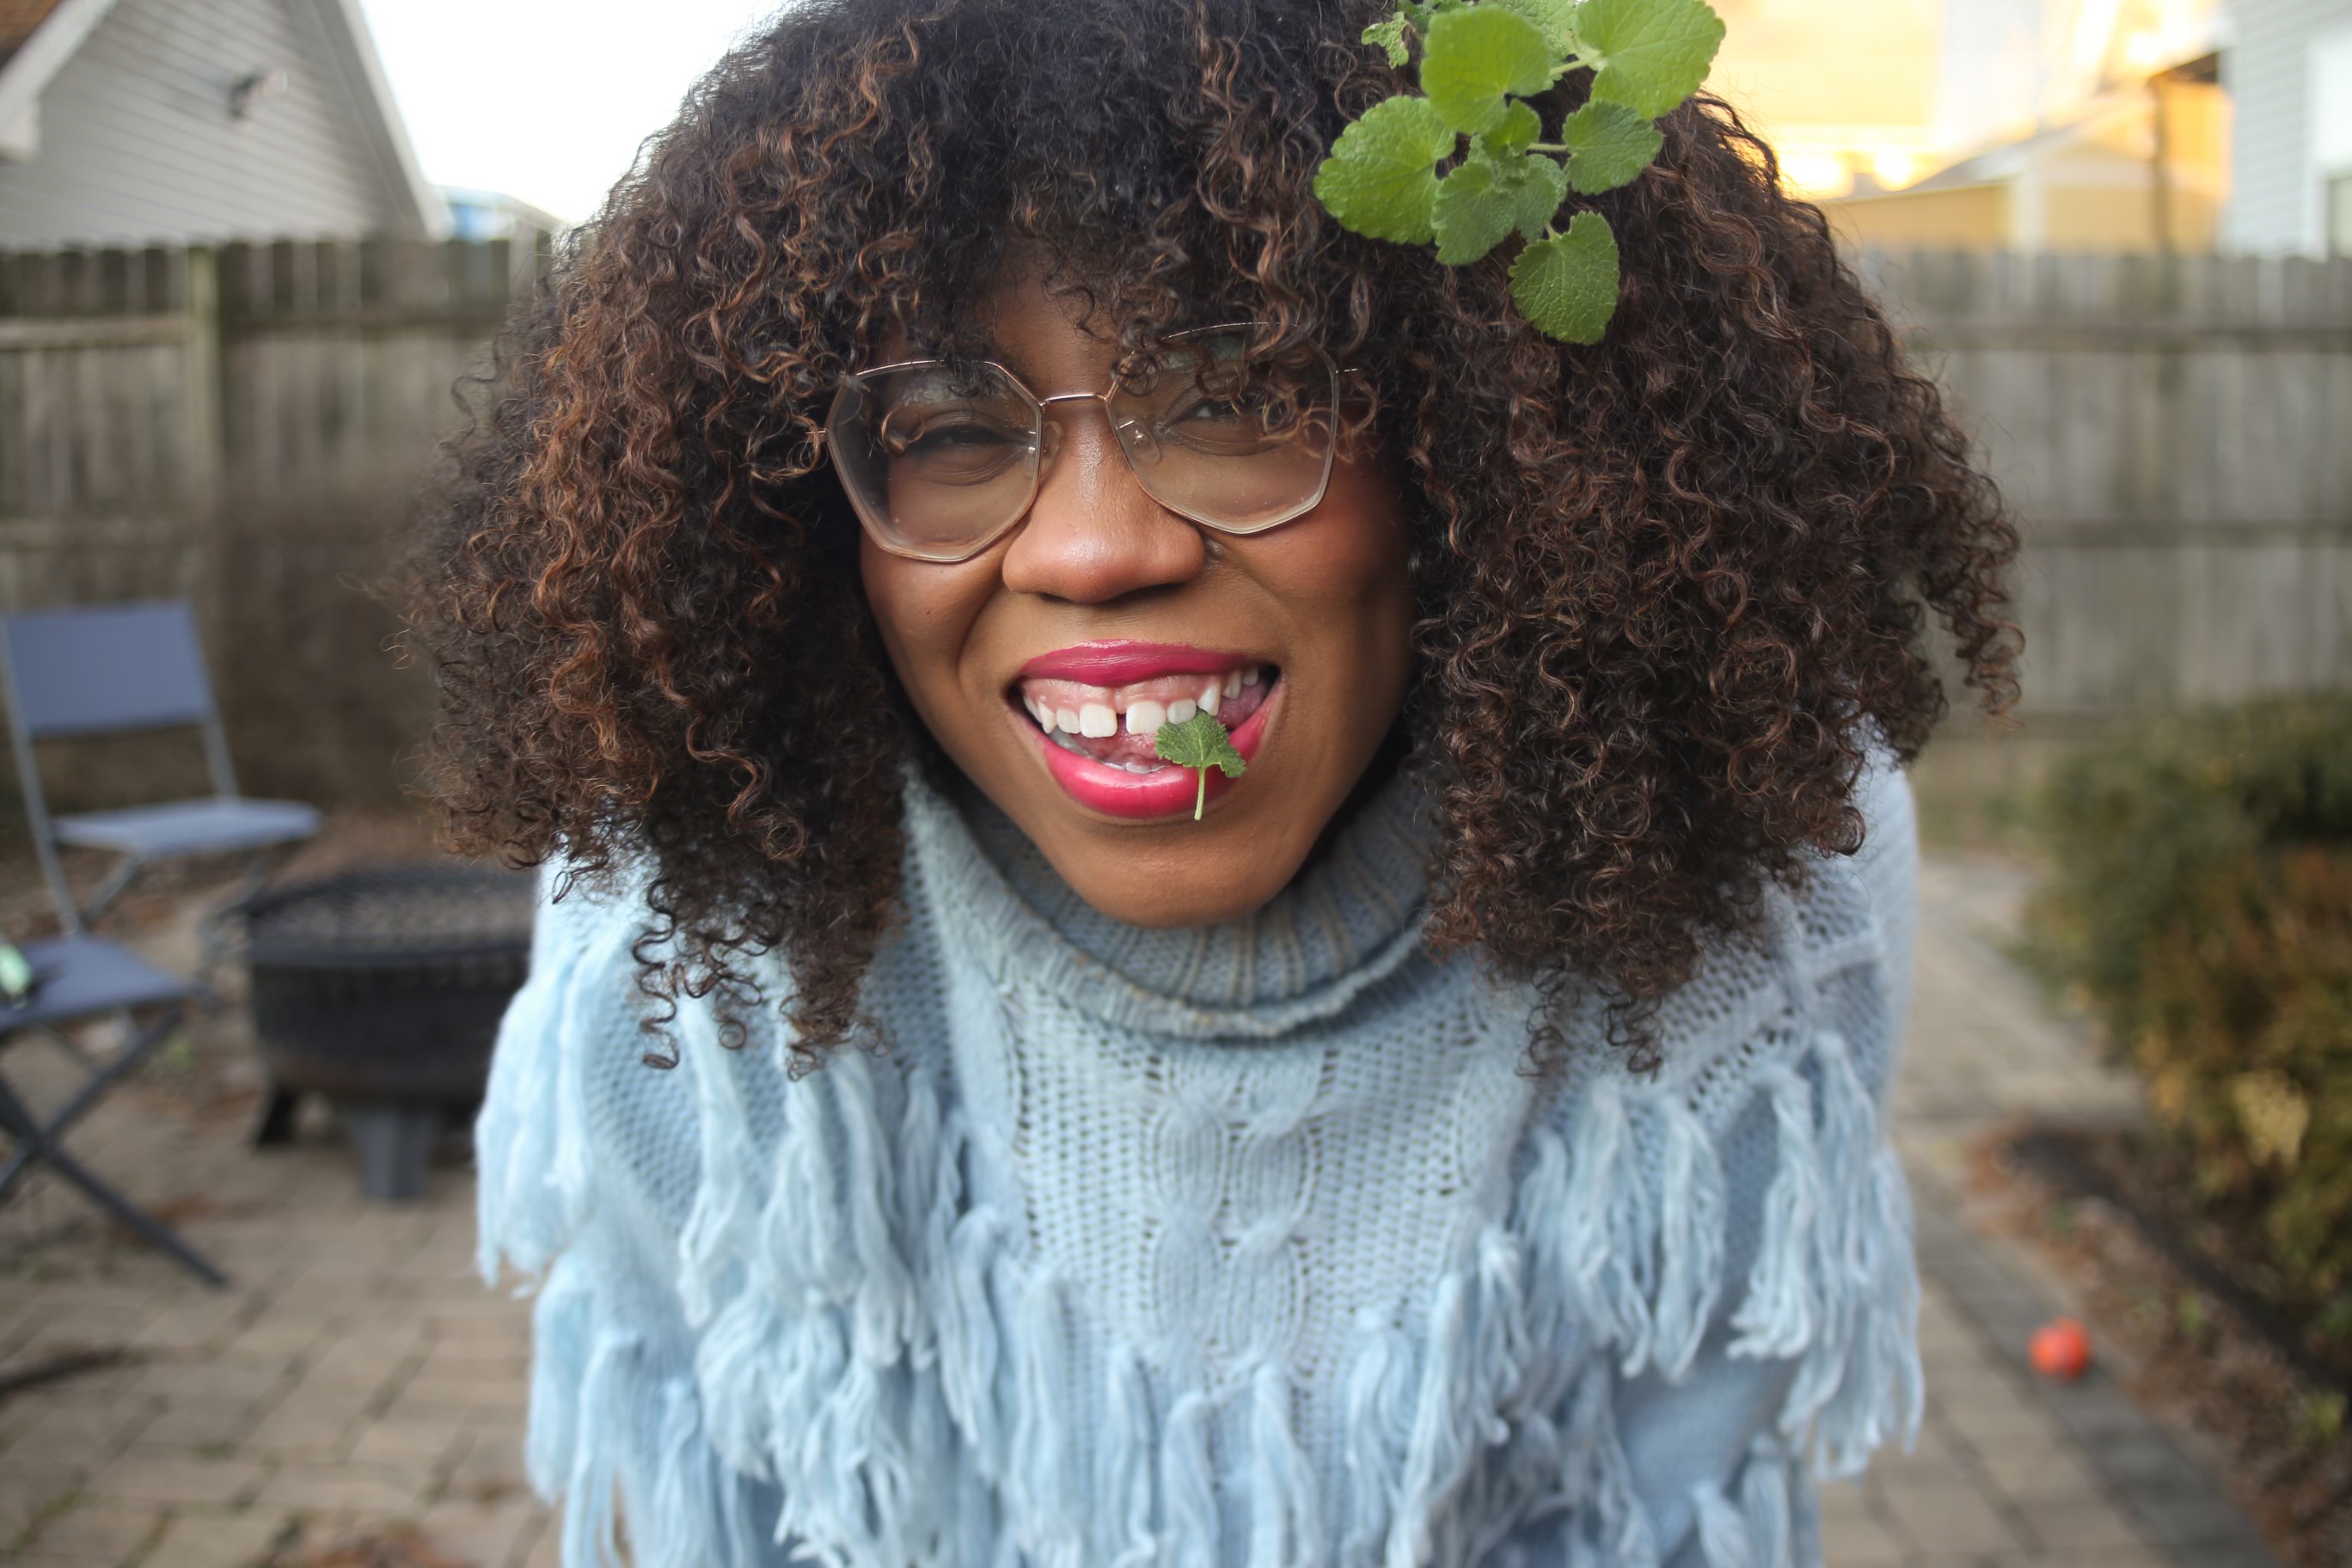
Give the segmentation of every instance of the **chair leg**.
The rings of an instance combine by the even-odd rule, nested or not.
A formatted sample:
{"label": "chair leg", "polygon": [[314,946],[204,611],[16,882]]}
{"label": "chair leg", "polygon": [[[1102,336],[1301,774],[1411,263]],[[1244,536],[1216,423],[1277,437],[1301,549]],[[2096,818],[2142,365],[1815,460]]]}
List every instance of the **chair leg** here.
{"label": "chair leg", "polygon": [[246,933],[238,919],[247,904],[255,898],[301,846],[299,842],[250,851],[243,857],[244,881],[233,898],[207,912],[198,922],[198,959],[194,978],[209,989],[218,990],[214,982],[219,965],[241,946]]}
{"label": "chair leg", "polygon": [[21,1142],[18,1166],[36,1159],[45,1162],[132,1231],[215,1287],[227,1287],[227,1277],[178,1237],[171,1229],[128,1201],[59,1146],[5,1080],[0,1077],[0,1130]]}
{"label": "chair leg", "polygon": [[[90,1074],[79,1089],[38,1129],[43,1142],[54,1144],[96,1101],[112,1084],[133,1069],[178,1026],[184,1015],[176,1005],[156,1018],[144,1031],[131,1032],[129,1042],[115,1058]],[[35,1152],[29,1146],[18,1150],[5,1167],[0,1167],[0,1197],[5,1197],[11,1185],[30,1163]]]}
{"label": "chair leg", "polygon": [[79,922],[85,928],[95,924],[124,892],[147,862],[142,858],[135,856],[126,856],[107,880],[79,912]]}
{"label": "chair leg", "polygon": [[50,1044],[59,1054],[74,1063],[84,1073],[97,1072],[105,1064],[60,1029],[43,1024],[34,1031]]}

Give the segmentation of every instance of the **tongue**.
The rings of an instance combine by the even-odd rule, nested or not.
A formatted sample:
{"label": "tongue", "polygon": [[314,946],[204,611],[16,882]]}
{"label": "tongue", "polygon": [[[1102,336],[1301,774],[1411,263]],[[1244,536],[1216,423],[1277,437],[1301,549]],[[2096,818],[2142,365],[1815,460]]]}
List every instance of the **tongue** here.
{"label": "tongue", "polygon": [[1130,734],[1122,730],[1111,737],[1093,738],[1058,732],[1055,738],[1060,743],[1076,748],[1095,760],[1117,766],[1129,763],[1154,763],[1159,762],[1153,736]]}

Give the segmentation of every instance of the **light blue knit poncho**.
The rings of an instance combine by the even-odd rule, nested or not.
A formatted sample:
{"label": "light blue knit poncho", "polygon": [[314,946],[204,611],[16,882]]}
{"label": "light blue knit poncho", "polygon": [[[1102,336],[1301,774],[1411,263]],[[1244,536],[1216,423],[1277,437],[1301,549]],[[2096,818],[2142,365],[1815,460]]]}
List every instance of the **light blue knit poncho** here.
{"label": "light blue knit poncho", "polygon": [[1275,902],[1231,926],[1156,933],[1118,924],[1084,906],[1001,816],[965,816],[918,784],[908,804],[907,927],[875,963],[866,994],[888,1052],[842,1051],[819,1073],[789,1079],[773,997],[732,1017],[689,1002],[675,1020],[676,1071],[642,1066],[632,895],[575,896],[542,910],[530,980],[508,1014],[478,1129],[481,1269],[495,1282],[502,1259],[538,1279],[529,1463],[538,1490],[560,1499],[567,1568],[617,1563],[624,1531],[638,1568],[730,1568],[806,1557],[864,1568],[1403,1568],[1413,1563],[1811,1568],[1819,1556],[1809,1470],[1844,1474],[1918,1420],[1915,1284],[1905,1188],[1879,1121],[1907,990],[1916,868],[1908,793],[1891,766],[1864,780],[1865,851],[1822,862],[1802,899],[1774,898],[1768,941],[1715,953],[1661,1016],[1665,1068],[1642,1079],[1598,1048],[1556,1082],[1523,1073],[1528,995],[1422,948],[1423,825],[1419,799],[1392,787]]}

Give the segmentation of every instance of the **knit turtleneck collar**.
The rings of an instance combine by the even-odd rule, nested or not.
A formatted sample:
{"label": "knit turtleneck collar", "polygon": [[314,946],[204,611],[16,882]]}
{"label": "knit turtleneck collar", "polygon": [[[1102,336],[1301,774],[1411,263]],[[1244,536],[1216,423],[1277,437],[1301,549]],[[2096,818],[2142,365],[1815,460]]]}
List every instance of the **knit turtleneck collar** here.
{"label": "knit turtleneck collar", "polygon": [[956,918],[939,928],[975,945],[986,968],[999,979],[1016,972],[1045,980],[1071,1004],[1121,1026],[1175,1037],[1267,1039],[1337,1012],[1417,950],[1426,905],[1425,867],[1430,834],[1426,797],[1402,776],[1375,792],[1290,884],[1265,906],[1237,921],[1212,926],[1154,930],[1114,921],[1087,904],[1010,818],[974,791],[968,804],[951,803],[919,779],[909,782],[908,810],[917,896],[937,900]]}

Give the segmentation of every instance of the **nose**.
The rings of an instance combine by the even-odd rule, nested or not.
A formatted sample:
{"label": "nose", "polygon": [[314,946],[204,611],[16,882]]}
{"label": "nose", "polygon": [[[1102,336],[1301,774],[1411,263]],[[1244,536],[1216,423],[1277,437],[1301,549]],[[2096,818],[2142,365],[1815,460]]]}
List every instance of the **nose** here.
{"label": "nose", "polygon": [[1102,402],[1089,397],[1048,407],[1046,465],[1029,513],[1002,563],[1006,588],[1084,604],[1101,604],[1150,589],[1173,586],[1194,579],[1206,564],[1207,546],[1199,528],[1160,504],[1144,490],[1119,448]]}

